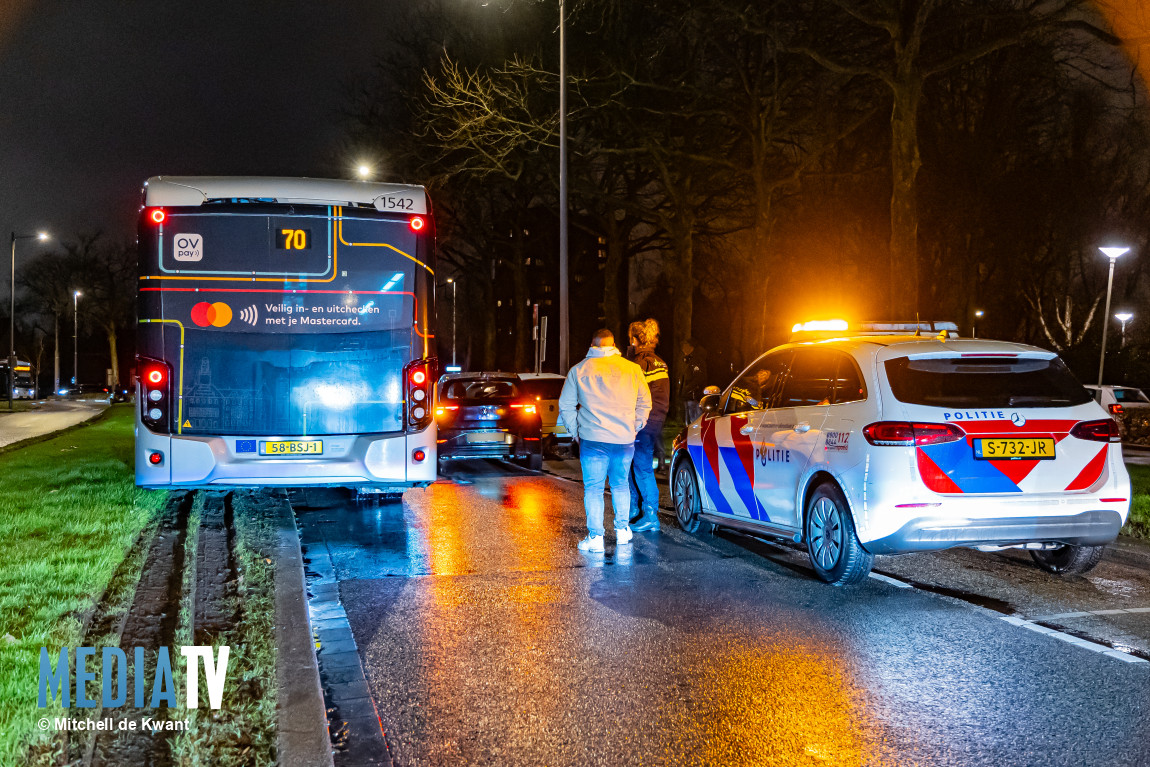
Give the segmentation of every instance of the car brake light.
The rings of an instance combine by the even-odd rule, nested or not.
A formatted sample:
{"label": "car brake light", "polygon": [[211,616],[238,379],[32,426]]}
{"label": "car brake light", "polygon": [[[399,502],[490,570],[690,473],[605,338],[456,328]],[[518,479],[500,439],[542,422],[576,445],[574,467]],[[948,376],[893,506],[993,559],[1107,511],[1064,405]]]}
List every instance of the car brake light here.
{"label": "car brake light", "polygon": [[1079,439],[1100,442],[1121,442],[1121,434],[1117,422],[1110,418],[1101,420],[1081,422],[1075,425],[1070,431],[1070,435]]}
{"label": "car brake light", "polygon": [[518,403],[514,403],[509,406],[515,409],[522,409],[526,413],[536,413],[536,406],[533,404]]}
{"label": "car brake light", "polygon": [[864,427],[863,432],[865,438],[870,444],[878,446],[893,446],[930,445],[957,441],[965,438],[965,433],[953,424],[939,423],[877,422]]}
{"label": "car brake light", "polygon": [[1109,412],[1113,415],[1122,415],[1124,411],[1123,406],[1119,403],[1111,403],[1108,407]]}

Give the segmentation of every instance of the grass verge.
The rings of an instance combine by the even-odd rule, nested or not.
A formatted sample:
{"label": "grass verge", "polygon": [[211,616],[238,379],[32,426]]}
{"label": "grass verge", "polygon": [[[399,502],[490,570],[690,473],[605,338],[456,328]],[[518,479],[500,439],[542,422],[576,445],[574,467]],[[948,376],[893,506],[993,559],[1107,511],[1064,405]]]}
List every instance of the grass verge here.
{"label": "grass verge", "polygon": [[1139,538],[1150,539],[1150,466],[1127,464],[1132,484],[1132,493],[1130,513],[1126,524],[1121,533]]}
{"label": "grass verge", "polygon": [[0,561],[0,702],[0,764],[22,764],[28,743],[46,737],[36,731],[36,721],[45,711],[37,708],[39,652],[42,645],[55,654],[61,646],[79,646],[84,622],[139,534],[146,528],[164,502],[165,493],[139,490],[134,484],[132,406],[113,406],[103,417],[51,439],[0,455],[0,537],[5,549]]}

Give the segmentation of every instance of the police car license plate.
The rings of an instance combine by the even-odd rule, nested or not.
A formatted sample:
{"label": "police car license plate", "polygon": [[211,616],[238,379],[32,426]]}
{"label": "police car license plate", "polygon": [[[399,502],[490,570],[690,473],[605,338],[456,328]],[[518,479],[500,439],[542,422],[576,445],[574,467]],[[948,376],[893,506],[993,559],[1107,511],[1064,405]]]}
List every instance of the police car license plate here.
{"label": "police car license plate", "polygon": [[975,459],[992,460],[1053,460],[1055,456],[1055,442],[1053,438],[978,438],[973,440],[974,455]]}
{"label": "police car license plate", "polygon": [[279,441],[260,441],[260,453],[264,455],[318,455],[323,453],[323,440],[281,440]]}

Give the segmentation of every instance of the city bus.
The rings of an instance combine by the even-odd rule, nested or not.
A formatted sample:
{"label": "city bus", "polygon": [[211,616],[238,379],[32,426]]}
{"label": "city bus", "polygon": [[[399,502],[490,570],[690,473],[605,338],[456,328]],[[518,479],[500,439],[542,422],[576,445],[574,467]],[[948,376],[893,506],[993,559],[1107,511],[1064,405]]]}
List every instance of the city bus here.
{"label": "city bus", "polygon": [[434,419],[434,229],[429,200],[422,186],[296,178],[156,176],[145,182],[139,223],[136,442],[136,483],[141,486],[347,486],[370,492],[396,492],[433,482],[436,476],[436,429]]}
{"label": "city bus", "polygon": [[14,378],[9,381],[8,359],[0,359],[0,377],[4,382],[5,387],[12,385],[12,399],[33,399],[36,395],[36,384],[33,377],[31,363],[24,360],[17,360],[14,370]]}

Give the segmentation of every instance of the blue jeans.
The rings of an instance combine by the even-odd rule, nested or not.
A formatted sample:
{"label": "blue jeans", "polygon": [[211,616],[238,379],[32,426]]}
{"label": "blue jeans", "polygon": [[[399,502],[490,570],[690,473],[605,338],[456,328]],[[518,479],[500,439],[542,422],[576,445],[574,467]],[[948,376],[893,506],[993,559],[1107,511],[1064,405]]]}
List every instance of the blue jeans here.
{"label": "blue jeans", "polygon": [[634,444],[635,450],[630,475],[630,517],[637,518],[640,512],[657,512],[659,503],[659,492],[653,468],[653,464],[656,441],[661,437],[659,432],[649,433],[646,429],[638,433]]}
{"label": "blue jeans", "polygon": [[634,444],[622,445],[582,440],[579,444],[580,460],[584,484],[584,499],[589,536],[602,536],[604,532],[603,522],[605,509],[604,498],[605,482],[609,479],[612,492],[612,504],[614,512],[614,528],[619,529],[627,528],[629,524],[630,496],[628,475],[634,453]]}

